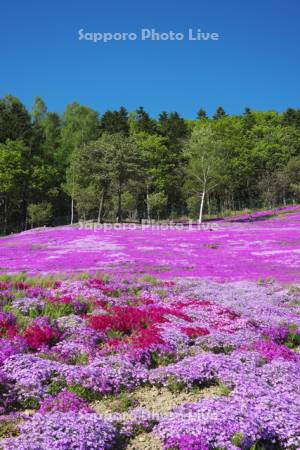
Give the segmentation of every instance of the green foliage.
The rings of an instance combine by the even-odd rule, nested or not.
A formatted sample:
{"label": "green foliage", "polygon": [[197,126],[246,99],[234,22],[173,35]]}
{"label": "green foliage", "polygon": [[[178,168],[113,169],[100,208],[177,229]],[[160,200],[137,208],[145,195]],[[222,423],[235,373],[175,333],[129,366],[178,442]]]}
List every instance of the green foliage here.
{"label": "green foliage", "polygon": [[224,108],[223,110],[223,107],[219,106],[216,110],[216,111],[213,117],[214,120],[218,120],[223,118],[227,116],[226,115]]}
{"label": "green foliage", "polygon": [[90,389],[86,388],[81,385],[77,384],[72,384],[67,387],[70,392],[72,392],[78,396],[84,398],[86,401],[91,402],[98,400],[102,398],[102,394],[100,393],[95,392]]}
{"label": "green foliage", "polygon": [[197,195],[199,198],[200,209],[199,210],[199,222],[202,222],[204,202],[208,193],[213,191],[222,181],[222,172],[223,172],[220,153],[220,145],[211,127],[206,126],[199,128],[195,128],[190,139],[187,144],[186,149],[186,155],[188,162],[186,169],[186,189],[189,194]]}
{"label": "green foliage", "polygon": [[147,282],[151,283],[153,286],[157,286],[158,282],[157,279],[150,275],[147,275],[143,276],[141,280]]}
{"label": "green foliage", "polygon": [[289,332],[285,341],[285,345],[290,348],[293,349],[299,346],[300,346],[300,334],[299,334],[296,329],[295,332],[291,331]]}
{"label": "green foliage", "polygon": [[0,144],[0,192],[4,193],[8,193],[12,195],[16,187],[18,187],[18,191],[22,190],[23,180],[27,178],[29,174],[28,169],[26,166],[26,158],[29,153],[29,148],[20,141],[11,141],[7,140],[5,144]]}
{"label": "green foliage", "polygon": [[76,102],[68,104],[63,116],[63,125],[61,133],[61,143],[62,151],[68,156],[77,148],[98,137],[99,133],[99,120],[98,113],[90,108],[80,105]]}
{"label": "green foliage", "polygon": [[18,401],[18,407],[19,409],[28,410],[35,410],[39,408],[39,401],[34,397],[28,397],[24,399]]}
{"label": "green foliage", "polygon": [[121,339],[123,336],[124,338],[124,333],[121,332],[121,331],[110,329],[109,331],[108,329],[107,336],[112,339],[114,338],[119,339]]}
{"label": "green foliage", "polygon": [[192,196],[187,196],[187,198],[186,200],[188,212],[191,218],[195,219],[198,218],[199,212],[199,197],[198,195],[194,195]]}
{"label": "green foliage", "polygon": [[55,320],[61,317],[67,316],[73,313],[73,309],[72,305],[68,304],[60,303],[57,302],[53,303],[48,302],[45,306],[43,313],[44,316],[47,316],[51,319]]}
{"label": "green foliage", "polygon": [[50,203],[46,202],[40,202],[42,203],[28,205],[28,212],[29,220],[33,228],[34,225],[38,225],[38,226],[47,224],[47,223],[51,217],[52,213],[52,206]]}
{"label": "green foliage", "polygon": [[159,220],[160,215],[162,214],[167,205],[167,200],[168,200],[165,194],[161,192],[154,192],[156,193],[149,194],[147,198],[147,201],[151,212],[156,215],[157,219]]}
{"label": "green foliage", "polygon": [[200,120],[205,120],[207,119],[207,115],[205,110],[201,108],[197,113],[197,119]]}
{"label": "green foliage", "polygon": [[127,393],[126,392],[122,392],[119,396],[113,399],[112,400],[110,404],[110,409],[114,412],[125,412],[136,405],[136,401]]}
{"label": "green foliage", "polygon": [[29,317],[22,315],[18,310],[14,310],[13,312],[16,318],[18,327],[21,331],[23,331],[31,324],[32,320],[33,317],[37,317],[39,315],[30,315],[29,313]]}
{"label": "green foliage", "polygon": [[235,433],[231,440],[231,443],[236,446],[241,448],[243,443],[244,438],[244,434],[242,432],[239,432]]}
{"label": "green foliage", "polygon": [[157,132],[157,125],[156,121],[151,118],[150,118],[149,114],[145,111],[143,107],[139,107],[132,115],[131,119],[131,128],[134,133],[139,133],[139,132],[151,134],[156,134]]}
{"label": "green foliage", "polygon": [[119,111],[109,111],[105,112],[101,120],[101,129],[105,132],[112,134],[119,133],[126,135],[130,134],[129,133],[129,125],[128,114],[127,110],[122,106]]}
{"label": "green foliage", "polygon": [[88,356],[86,353],[77,353],[71,360],[71,364],[78,365],[87,365],[89,361],[89,357]]}
{"label": "green foliage", "polygon": [[282,115],[273,111],[261,112],[246,108],[240,116],[228,116],[222,107],[218,107],[213,118],[209,118],[204,110],[199,109],[196,120],[185,120],[176,112],[162,112],[156,121],[141,107],[129,114],[123,106],[118,111],[107,111],[101,116],[92,109],[74,102],[68,105],[62,116],[48,110],[42,98],[36,97],[30,114],[17,98],[8,95],[0,100],[0,233],[6,234],[32,226],[65,224],[80,219],[100,222],[121,220],[140,221],[144,219],[175,219],[189,215],[193,218],[214,217],[246,209],[271,208],[300,201],[300,111],[289,107]]}
{"label": "green foliage", "polygon": [[33,128],[31,122],[31,118],[28,112],[23,104],[15,97],[11,95],[7,95],[2,99],[0,99],[0,143],[7,141],[5,140],[21,141],[28,145],[33,135]]}
{"label": "green foliage", "polygon": [[54,379],[48,384],[47,389],[47,393],[52,396],[56,395],[68,386],[64,378],[60,378],[62,379]]}
{"label": "green foliage", "polygon": [[137,205],[136,197],[131,193],[127,191],[122,194],[121,199],[123,212],[126,218],[127,217],[134,217],[134,215]]}
{"label": "green foliage", "polygon": [[232,391],[229,387],[222,383],[219,383],[218,386],[220,395],[225,396],[229,396]]}
{"label": "green foliage", "polygon": [[24,331],[30,324],[33,318],[38,316],[39,314],[36,310],[32,309],[33,312],[27,316],[27,315],[22,314],[19,309],[15,309],[10,306],[10,304],[6,304],[5,306],[4,304],[3,311],[5,312],[9,312],[13,313],[16,318],[16,320],[17,326],[19,330]]}
{"label": "green foliage", "polygon": [[38,124],[40,124],[44,121],[46,116],[47,110],[46,106],[42,98],[37,96],[34,100],[34,103],[31,114],[34,122]]}
{"label": "green foliage", "polygon": [[7,140],[6,143],[0,143],[0,193],[4,196],[3,207],[0,207],[4,220],[3,227],[4,232],[9,231],[9,223],[17,219],[21,206],[22,214],[22,218],[24,221],[24,207],[26,199],[25,197],[27,185],[29,181],[30,171],[28,158],[30,157],[30,149],[22,141],[13,141]]}
{"label": "green foliage", "polygon": [[177,380],[175,377],[169,377],[167,386],[169,390],[173,393],[181,392],[185,390],[186,388],[185,382]]}
{"label": "green foliage", "polygon": [[162,366],[166,366],[168,365],[176,362],[176,357],[175,359],[174,355],[160,354],[159,352],[155,351],[154,350],[151,354],[151,368],[156,368]]}

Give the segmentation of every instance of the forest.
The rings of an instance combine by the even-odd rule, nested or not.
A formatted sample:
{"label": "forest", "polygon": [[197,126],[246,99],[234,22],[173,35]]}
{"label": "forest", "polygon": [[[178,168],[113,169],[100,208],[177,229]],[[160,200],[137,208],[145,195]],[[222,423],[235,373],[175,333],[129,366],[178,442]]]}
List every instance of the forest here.
{"label": "forest", "polygon": [[191,218],[200,221],[213,217],[247,209],[268,208],[294,203],[300,200],[300,110],[289,108],[284,112],[269,111],[263,112],[246,108],[241,115],[230,115],[220,106],[211,118],[201,108],[193,119],[185,119],[177,112],[161,112],[157,118],[152,118],[142,106],[130,113],[123,107],[115,111],[108,110],[102,113],[74,102],[68,104],[63,114],[48,111],[45,102],[38,96],[29,112],[19,99],[9,94],[0,100],[0,233],[7,234],[42,225],[54,226],[76,222],[80,219],[87,220],[116,222],[150,220],[180,220]]}

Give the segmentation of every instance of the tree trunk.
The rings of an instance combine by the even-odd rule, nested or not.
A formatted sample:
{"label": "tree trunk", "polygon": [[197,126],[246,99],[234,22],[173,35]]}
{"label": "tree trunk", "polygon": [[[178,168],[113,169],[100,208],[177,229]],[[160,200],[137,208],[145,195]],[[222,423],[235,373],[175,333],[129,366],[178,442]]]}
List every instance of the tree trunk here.
{"label": "tree trunk", "polygon": [[101,192],[99,206],[97,222],[98,224],[102,223],[103,203],[104,205],[104,188]]}
{"label": "tree trunk", "polygon": [[71,200],[71,220],[70,222],[72,226],[74,219],[74,199],[72,195]]}
{"label": "tree trunk", "polygon": [[149,188],[148,183],[146,187],[147,191],[146,196],[147,212],[147,219],[150,223],[151,219],[151,213],[149,201]]}
{"label": "tree trunk", "polygon": [[7,200],[4,196],[4,235],[8,234],[7,233],[7,209],[8,211],[7,204]]}
{"label": "tree trunk", "polygon": [[121,199],[122,193],[122,184],[123,183],[119,182],[118,193],[118,223],[121,223],[122,219],[122,197]]}
{"label": "tree trunk", "polygon": [[24,210],[24,214],[25,218],[24,219],[25,225],[24,227],[26,231],[27,229],[28,224],[27,221],[28,223],[27,218],[27,200],[25,203]]}
{"label": "tree trunk", "polygon": [[202,224],[203,212],[204,203],[205,195],[205,191],[203,191],[201,196],[201,200],[200,207],[198,223],[201,224]]}
{"label": "tree trunk", "polygon": [[74,202],[75,184],[75,175],[74,164],[72,167],[72,185],[71,202],[71,225],[73,224],[74,220]]}
{"label": "tree trunk", "polygon": [[208,214],[210,215],[211,214],[210,201],[210,196],[208,192],[207,194],[207,200]]}

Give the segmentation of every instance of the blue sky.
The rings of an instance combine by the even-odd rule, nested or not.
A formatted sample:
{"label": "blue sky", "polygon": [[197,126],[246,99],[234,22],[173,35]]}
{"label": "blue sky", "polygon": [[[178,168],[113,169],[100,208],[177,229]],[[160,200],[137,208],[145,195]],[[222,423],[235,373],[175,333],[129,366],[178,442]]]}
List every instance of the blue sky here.
{"label": "blue sky", "polygon": [[[221,104],[228,113],[239,114],[247,105],[255,109],[284,111],[288,106],[300,108],[300,35],[299,30],[300,0],[150,0],[146,1],[138,0],[2,0],[0,10],[1,21],[0,34],[0,96],[10,93],[18,97],[30,108],[36,95],[42,96],[50,110],[62,112],[68,103],[75,100],[99,111],[118,108],[122,104],[131,111],[142,105],[155,117],[162,110],[172,111],[176,110],[186,118],[193,118],[201,106],[210,114]],[[190,28],[219,33],[221,37],[219,41],[202,42],[178,41],[133,41],[102,43],[94,43],[78,40],[78,31],[82,27],[85,31],[102,32],[138,32],[142,28],[153,28],[161,32],[176,31],[185,33]]]}

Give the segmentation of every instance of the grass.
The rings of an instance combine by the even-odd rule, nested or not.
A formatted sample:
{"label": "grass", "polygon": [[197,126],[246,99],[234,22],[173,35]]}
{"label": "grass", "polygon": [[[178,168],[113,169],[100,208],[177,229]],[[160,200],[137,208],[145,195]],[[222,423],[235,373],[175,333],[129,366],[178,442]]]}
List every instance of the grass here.
{"label": "grass", "polygon": [[18,422],[15,420],[1,420],[0,423],[0,440],[7,438],[10,438],[18,435],[19,433],[18,426]]}
{"label": "grass", "polygon": [[276,213],[272,214],[269,215],[268,218],[273,217],[278,217],[290,214],[294,212],[294,210],[278,211],[278,207],[279,208],[283,207],[296,206],[292,204],[288,205],[284,205],[274,207],[276,208],[271,208],[267,206],[266,206],[259,208],[246,208],[239,210],[225,210],[220,213],[205,214],[204,216],[204,220],[206,221],[210,221],[215,220],[222,218],[232,218],[236,216],[251,214],[258,212],[263,212],[267,210],[272,210],[277,211]]}
{"label": "grass", "polygon": [[44,275],[42,276],[38,275],[34,276],[30,276],[27,272],[22,272],[18,274],[0,274],[0,282],[9,282],[14,288],[19,282],[25,283],[32,287],[51,288],[55,287],[55,283],[59,281],[69,280],[78,281],[83,280],[87,280],[93,277],[99,278],[105,281],[108,279],[106,274],[101,274],[97,272],[95,276],[91,274],[86,272],[75,274],[69,274],[65,273]]}
{"label": "grass", "polygon": [[124,392],[118,396],[111,401],[109,400],[110,404],[110,408],[112,412],[126,412],[131,408],[136,406],[137,402],[128,393]]}
{"label": "grass", "polygon": [[157,283],[157,279],[150,275],[146,275],[141,278],[141,281],[145,282],[149,282],[150,283],[154,286],[157,286],[158,282]]}

